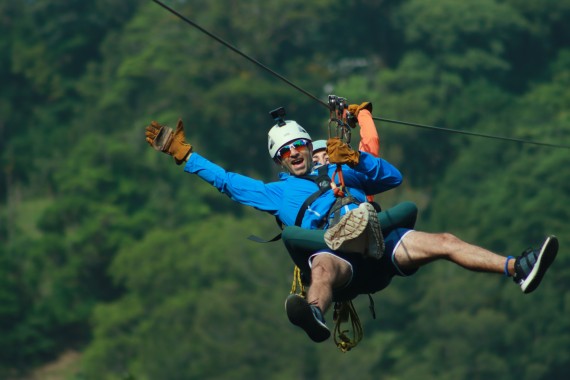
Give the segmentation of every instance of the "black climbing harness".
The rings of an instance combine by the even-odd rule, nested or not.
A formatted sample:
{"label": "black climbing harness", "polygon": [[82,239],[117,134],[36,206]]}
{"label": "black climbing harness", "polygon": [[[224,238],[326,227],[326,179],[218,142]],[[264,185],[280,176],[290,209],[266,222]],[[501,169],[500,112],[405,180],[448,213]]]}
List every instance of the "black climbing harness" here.
{"label": "black climbing harness", "polygon": [[[312,203],[322,195],[332,189],[336,198],[337,198],[321,222],[319,227],[324,229],[332,215],[332,221],[330,225],[336,224],[340,219],[340,211],[343,206],[353,203],[358,204],[362,203],[348,193],[345,186],[341,165],[337,165],[332,180],[328,173],[328,165],[323,165],[317,168],[317,176],[309,175],[297,176],[297,178],[305,179],[315,183],[318,189],[307,198],[302,205],[295,219],[295,225],[300,227],[306,212]],[[333,137],[337,137],[349,144],[351,137],[351,128],[348,121],[352,114],[348,110],[348,101],[344,98],[329,94],[329,107],[330,113],[328,126],[329,130],[329,138]],[[285,125],[284,119],[286,112],[284,107],[280,107],[270,112],[270,115],[277,125]],[[267,243],[277,241],[282,237],[280,233],[269,240],[258,237],[254,235],[250,235],[247,239],[260,243]],[[281,230],[283,228],[283,222],[276,216],[276,221]],[[335,177],[339,177],[339,186],[334,181]]]}

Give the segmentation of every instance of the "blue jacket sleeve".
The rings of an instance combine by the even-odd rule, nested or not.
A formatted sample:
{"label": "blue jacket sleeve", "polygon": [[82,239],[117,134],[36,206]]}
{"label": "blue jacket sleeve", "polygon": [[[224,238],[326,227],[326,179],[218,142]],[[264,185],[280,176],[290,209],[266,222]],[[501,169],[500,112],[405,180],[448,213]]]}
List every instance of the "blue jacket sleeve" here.
{"label": "blue jacket sleeve", "polygon": [[197,153],[192,153],[185,166],[183,171],[194,174],[213,186],[236,202],[276,215],[278,212],[281,201],[283,188],[279,183],[270,183],[266,184],[261,181],[242,175],[230,172],[204,158]]}
{"label": "blue jacket sleeve", "polygon": [[364,175],[366,179],[362,185],[364,191],[368,194],[375,194],[389,190],[401,184],[402,180],[402,175],[399,170],[387,161],[381,158],[377,158],[370,154],[365,152],[360,152],[360,157],[359,164],[354,167],[355,171]]}

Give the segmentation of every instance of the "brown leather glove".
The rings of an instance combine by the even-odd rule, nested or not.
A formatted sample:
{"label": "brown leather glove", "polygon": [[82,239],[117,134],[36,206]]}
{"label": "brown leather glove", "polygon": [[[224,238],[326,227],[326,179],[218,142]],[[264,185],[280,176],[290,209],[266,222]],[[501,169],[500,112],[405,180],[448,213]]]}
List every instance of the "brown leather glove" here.
{"label": "brown leather glove", "polygon": [[346,164],[352,167],[356,166],[359,162],[360,152],[354,150],[347,144],[341,140],[337,137],[327,139],[327,154],[328,154],[330,163],[337,164]]}
{"label": "brown leather glove", "polygon": [[359,114],[360,110],[365,109],[371,112],[372,112],[372,103],[370,102],[364,102],[359,105],[357,104],[352,104],[348,106],[348,111],[354,115],[356,117],[358,117],[358,112]]}
{"label": "brown leather glove", "polygon": [[160,124],[153,120],[150,125],[146,127],[146,133],[145,131],[146,140],[154,149],[168,154],[174,157],[176,164],[179,165],[184,162],[192,151],[192,146],[185,141],[184,129],[182,120],[179,118],[175,131],[168,127]]}

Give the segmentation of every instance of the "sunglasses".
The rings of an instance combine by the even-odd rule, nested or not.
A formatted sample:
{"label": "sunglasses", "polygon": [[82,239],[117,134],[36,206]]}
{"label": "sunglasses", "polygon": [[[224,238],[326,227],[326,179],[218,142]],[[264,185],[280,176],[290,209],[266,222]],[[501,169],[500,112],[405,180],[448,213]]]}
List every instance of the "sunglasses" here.
{"label": "sunglasses", "polygon": [[291,149],[293,148],[297,151],[302,151],[306,149],[308,149],[308,145],[312,143],[308,140],[303,139],[299,139],[290,144],[285,145],[278,150],[277,155],[279,159],[284,160],[282,159],[287,159],[291,154]]}

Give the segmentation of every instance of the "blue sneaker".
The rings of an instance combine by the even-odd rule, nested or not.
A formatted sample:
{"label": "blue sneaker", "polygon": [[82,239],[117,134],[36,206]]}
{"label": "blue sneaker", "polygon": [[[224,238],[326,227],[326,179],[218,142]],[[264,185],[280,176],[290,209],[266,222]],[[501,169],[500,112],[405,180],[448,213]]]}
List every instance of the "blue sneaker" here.
{"label": "blue sneaker", "polygon": [[516,258],[515,265],[515,273],[512,280],[519,285],[525,294],[531,293],[538,287],[545,273],[556,257],[559,245],[558,240],[555,236],[549,236],[545,240],[540,249],[533,249],[529,248]]}
{"label": "blue sneaker", "polygon": [[315,305],[309,304],[306,299],[297,294],[292,294],[287,297],[285,304],[287,315],[291,323],[303,329],[313,342],[322,342],[328,339],[331,334],[327,326],[320,308]]}

